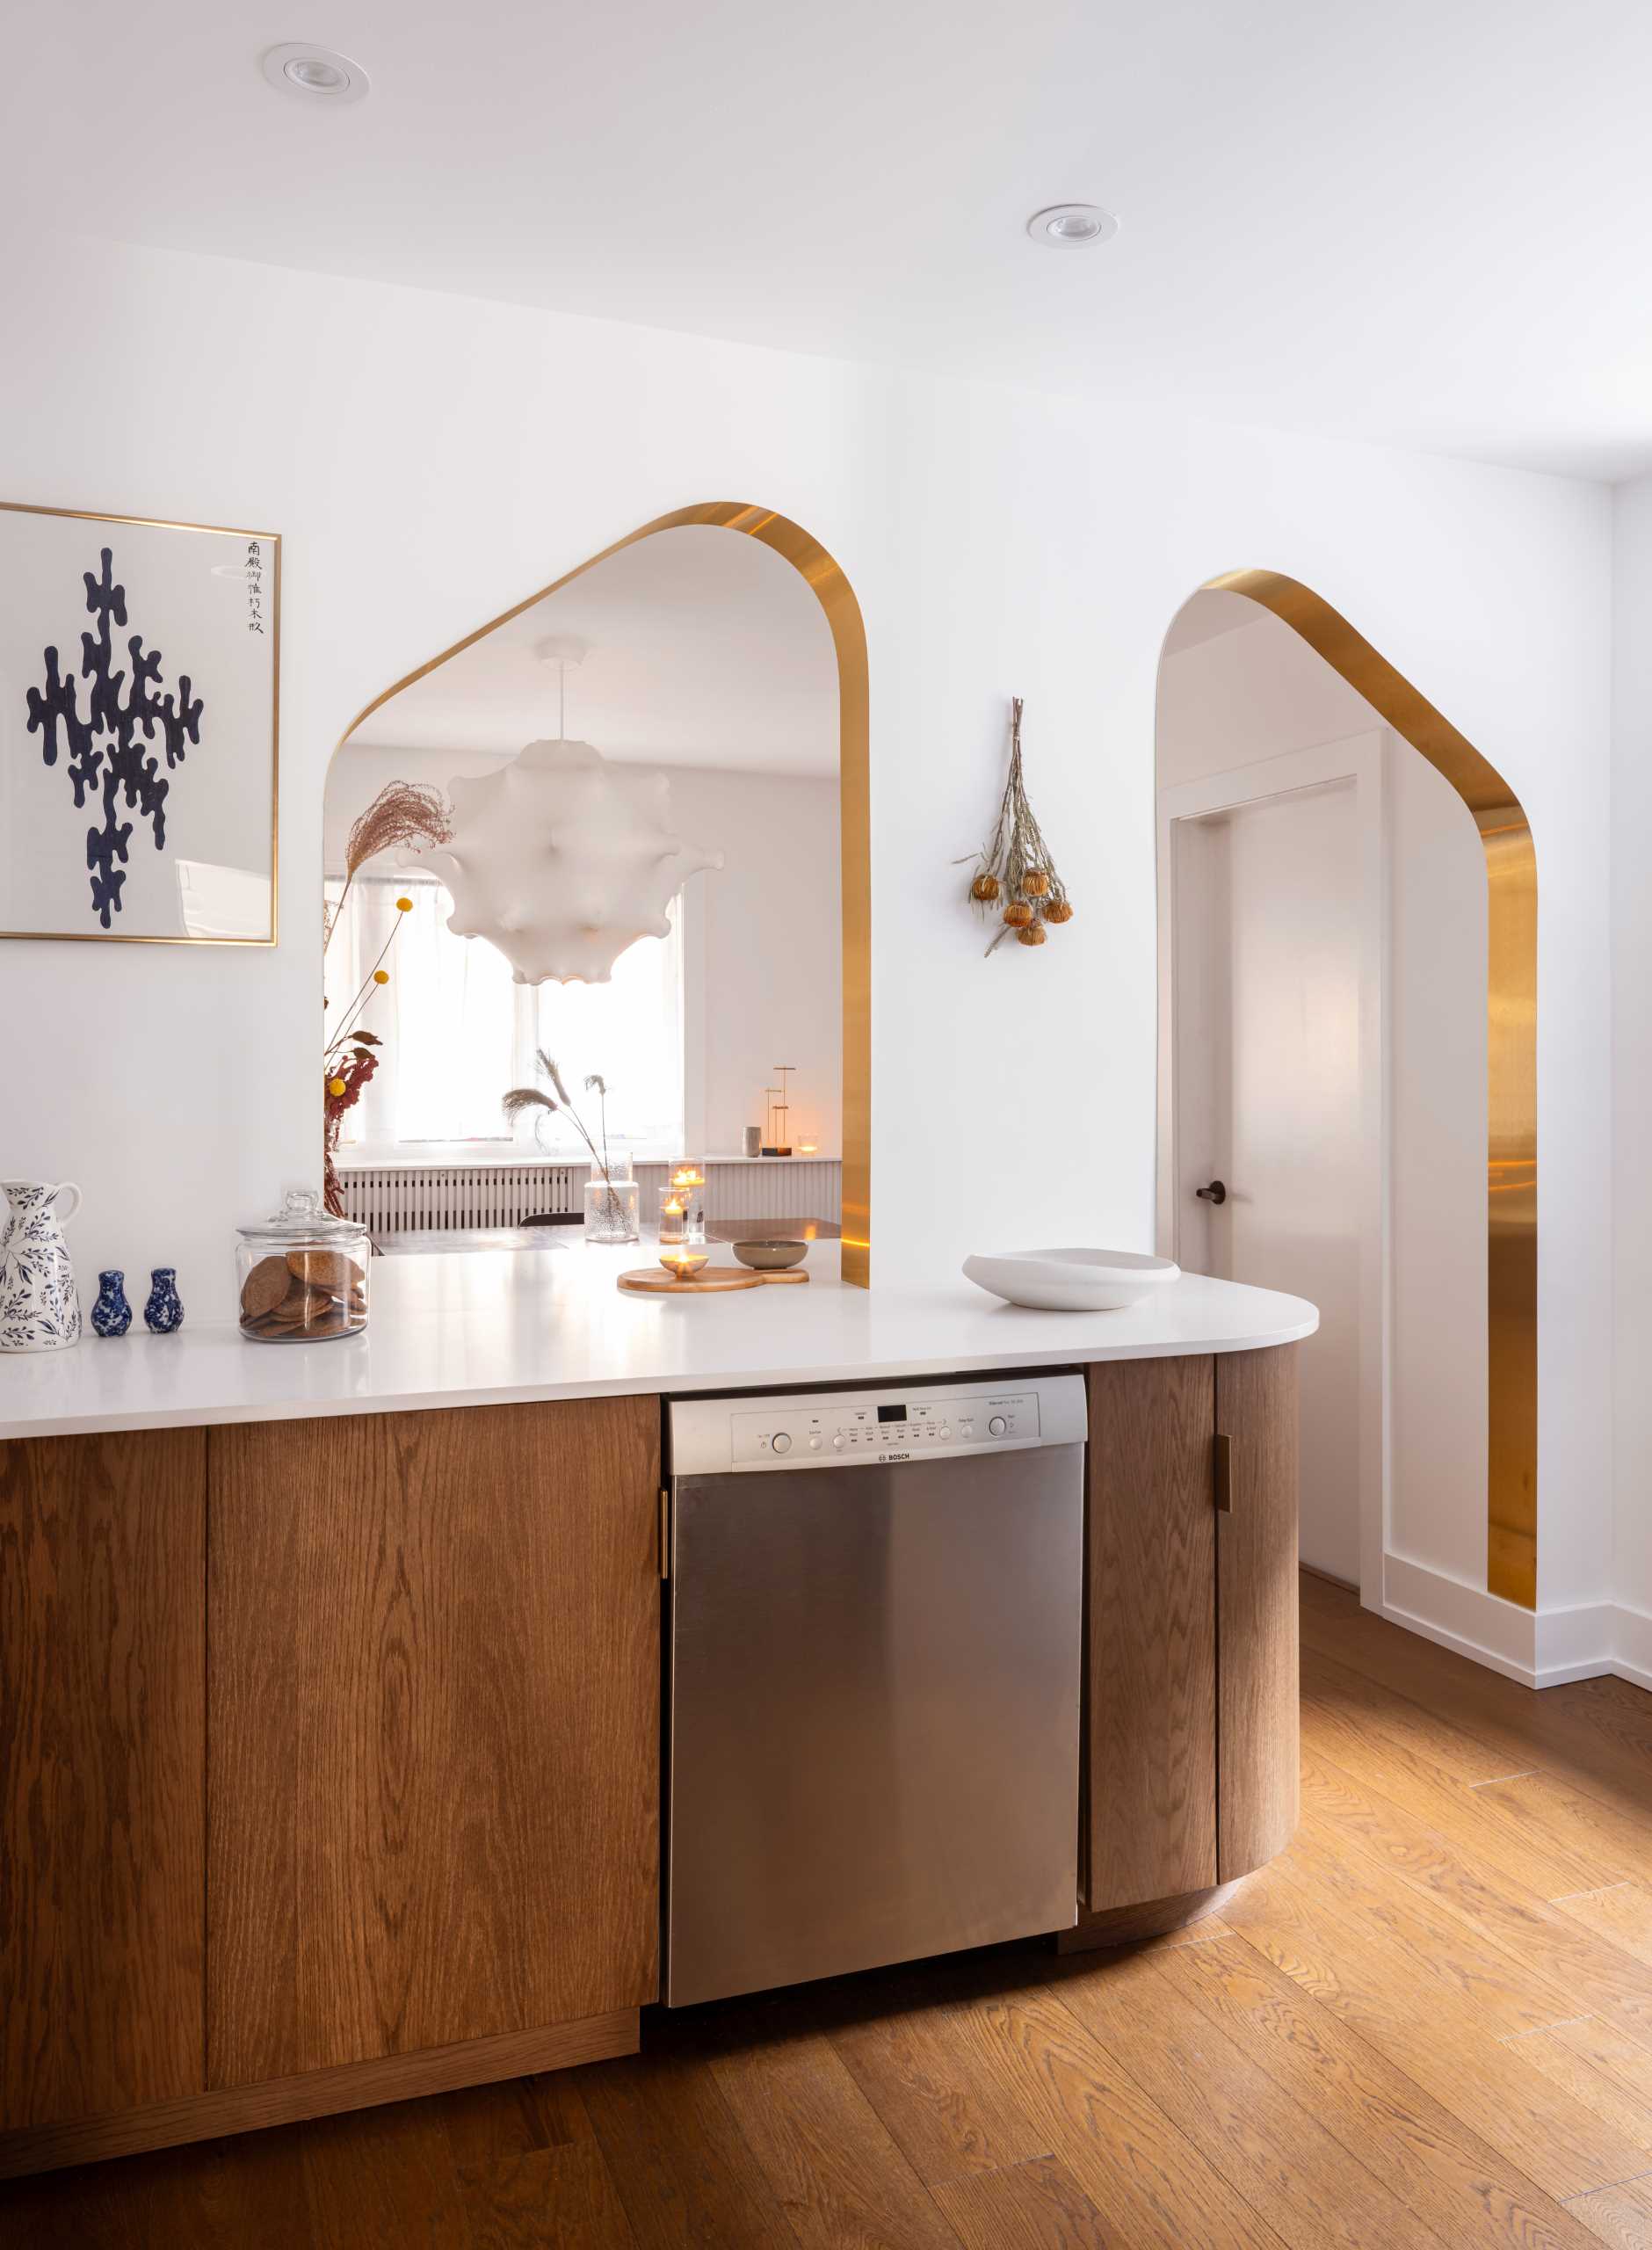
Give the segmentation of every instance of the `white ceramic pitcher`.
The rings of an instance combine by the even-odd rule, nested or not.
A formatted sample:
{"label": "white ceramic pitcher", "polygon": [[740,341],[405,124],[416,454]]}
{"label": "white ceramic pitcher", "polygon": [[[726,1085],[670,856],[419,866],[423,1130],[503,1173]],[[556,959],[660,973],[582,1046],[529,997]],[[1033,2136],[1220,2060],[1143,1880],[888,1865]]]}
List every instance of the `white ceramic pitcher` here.
{"label": "white ceramic pitcher", "polygon": [[[0,1351],[59,1349],[79,1342],[82,1318],[72,1261],[62,1226],[80,1208],[81,1191],[74,1183],[50,1184],[4,1179],[0,1184],[10,1208],[10,1217],[0,1244]],[[61,1215],[55,1207],[62,1197],[73,1198]]]}

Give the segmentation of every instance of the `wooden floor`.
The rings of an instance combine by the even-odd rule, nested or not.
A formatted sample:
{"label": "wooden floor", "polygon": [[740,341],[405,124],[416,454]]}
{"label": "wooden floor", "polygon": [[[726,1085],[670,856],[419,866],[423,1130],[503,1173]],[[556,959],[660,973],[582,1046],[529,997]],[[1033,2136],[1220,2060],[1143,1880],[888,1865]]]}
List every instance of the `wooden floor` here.
{"label": "wooden floor", "polygon": [[1181,1942],[1065,1960],[1032,1945],[653,2021],[641,2058],[53,2177],[1,2192],[0,2245],[90,2250],[509,2250],[510,2246],[895,2250],[1113,2250],[1446,2246],[1652,2245],[1652,1695],[1606,1680],[1533,1695],[1360,1613],[1351,1597],[1312,1579],[1303,1580],[1304,1819],[1293,1849]]}

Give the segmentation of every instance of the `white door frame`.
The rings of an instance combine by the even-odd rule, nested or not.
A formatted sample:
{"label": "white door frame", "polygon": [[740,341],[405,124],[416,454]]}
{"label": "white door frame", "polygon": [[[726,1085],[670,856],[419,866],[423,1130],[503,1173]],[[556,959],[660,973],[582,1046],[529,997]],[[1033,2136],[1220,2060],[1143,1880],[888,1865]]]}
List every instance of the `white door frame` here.
{"label": "white door frame", "polygon": [[1161,1255],[1177,1258],[1179,1225],[1175,1071],[1177,973],[1174,823],[1348,780],[1355,788],[1359,869],[1358,922],[1361,959],[1359,1235],[1359,1490],[1361,1599],[1366,1607],[1381,1609],[1389,1513],[1390,1318],[1387,839],[1383,783],[1386,730],[1378,729],[1162,788],[1157,796],[1158,1020],[1157,1249]]}

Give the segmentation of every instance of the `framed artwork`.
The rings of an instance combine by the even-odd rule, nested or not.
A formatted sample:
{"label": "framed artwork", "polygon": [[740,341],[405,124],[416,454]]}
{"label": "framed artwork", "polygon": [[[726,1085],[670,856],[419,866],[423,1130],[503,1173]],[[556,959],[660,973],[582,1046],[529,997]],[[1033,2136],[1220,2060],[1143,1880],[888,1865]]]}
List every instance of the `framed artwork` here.
{"label": "framed artwork", "polygon": [[276,942],[279,542],[278,535],[0,503],[0,937],[271,946]]}

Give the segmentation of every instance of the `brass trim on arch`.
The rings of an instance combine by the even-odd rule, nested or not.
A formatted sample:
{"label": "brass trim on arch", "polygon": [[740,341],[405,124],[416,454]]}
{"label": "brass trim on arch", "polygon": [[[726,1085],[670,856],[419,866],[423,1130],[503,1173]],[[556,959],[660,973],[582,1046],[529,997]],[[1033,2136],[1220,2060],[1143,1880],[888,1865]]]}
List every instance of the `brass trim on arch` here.
{"label": "brass trim on arch", "polygon": [[386,689],[359,713],[340,739],[340,747],[369,715],[404,689],[610,557],[657,533],[685,526],[721,527],[757,539],[793,567],[814,592],[832,632],[839,685],[843,983],[843,1212],[842,1269],[844,1281],[863,1288],[870,1283],[870,855],[868,671],[864,623],[854,592],[831,555],[797,524],[773,512],[735,502],[714,502],[682,508],[652,519],[480,627]]}
{"label": "brass trim on arch", "polygon": [[1330,606],[1299,582],[1272,571],[1245,570],[1211,578],[1206,587],[1246,596],[1289,626],[1449,781],[1476,821],[1485,855],[1489,905],[1487,1230],[1488,1237],[1488,1584],[1491,1592],[1529,1608],[1536,1602],[1538,1376],[1537,1339],[1537,875],[1531,827],[1516,794],[1491,764]]}

